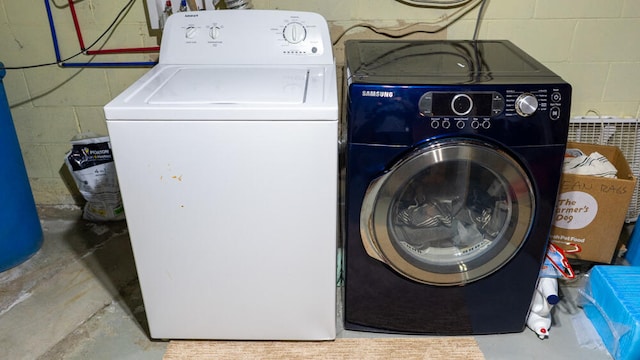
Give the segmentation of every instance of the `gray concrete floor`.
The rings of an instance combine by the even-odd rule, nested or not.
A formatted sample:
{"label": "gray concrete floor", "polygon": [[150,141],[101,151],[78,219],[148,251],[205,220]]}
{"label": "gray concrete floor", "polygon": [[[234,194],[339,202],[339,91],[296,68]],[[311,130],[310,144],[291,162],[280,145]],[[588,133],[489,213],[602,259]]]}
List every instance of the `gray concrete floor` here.
{"label": "gray concrete floor", "polygon": [[95,224],[81,220],[81,211],[75,207],[39,208],[44,235],[43,247],[30,259],[17,267],[0,273],[0,359],[161,359],[168,343],[149,340],[142,300],[125,222]]}
{"label": "gray concrete floor", "polygon": [[[162,359],[168,342],[149,340],[145,314],[125,222],[97,224],[81,220],[81,211],[74,207],[48,207],[38,209],[45,236],[43,247],[33,257],[17,267],[0,273],[0,359],[137,359]],[[606,351],[581,347],[577,341],[573,320],[581,311],[573,301],[575,289],[570,283],[564,291],[566,295],[554,313],[554,323],[548,340],[540,340],[529,330],[516,334],[477,336],[477,341],[487,359],[595,359],[611,359]],[[372,337],[393,335],[362,333],[343,330],[340,322],[341,314],[340,309],[337,314],[338,324],[338,337]]]}

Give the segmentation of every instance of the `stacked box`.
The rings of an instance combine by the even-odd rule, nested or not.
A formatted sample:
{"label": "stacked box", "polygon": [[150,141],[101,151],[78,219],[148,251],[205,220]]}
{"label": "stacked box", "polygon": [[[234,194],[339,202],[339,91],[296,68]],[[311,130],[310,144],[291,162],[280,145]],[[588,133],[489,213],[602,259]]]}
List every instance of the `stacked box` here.
{"label": "stacked box", "polygon": [[586,291],[588,301],[584,306],[584,311],[600,335],[610,354],[617,360],[635,360],[640,359],[640,295],[640,267],[632,266],[615,266],[599,265],[592,268]]}

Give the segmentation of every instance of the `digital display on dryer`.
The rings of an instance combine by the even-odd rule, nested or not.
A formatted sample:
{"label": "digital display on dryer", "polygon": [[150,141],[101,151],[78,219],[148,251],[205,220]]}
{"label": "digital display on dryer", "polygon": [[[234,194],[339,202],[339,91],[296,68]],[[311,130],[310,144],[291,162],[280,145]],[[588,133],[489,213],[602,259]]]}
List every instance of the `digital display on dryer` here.
{"label": "digital display on dryer", "polygon": [[498,115],[504,110],[504,98],[500,93],[494,92],[469,92],[465,93],[447,92],[427,92],[420,98],[419,107],[421,114],[425,116],[466,116],[489,117]]}

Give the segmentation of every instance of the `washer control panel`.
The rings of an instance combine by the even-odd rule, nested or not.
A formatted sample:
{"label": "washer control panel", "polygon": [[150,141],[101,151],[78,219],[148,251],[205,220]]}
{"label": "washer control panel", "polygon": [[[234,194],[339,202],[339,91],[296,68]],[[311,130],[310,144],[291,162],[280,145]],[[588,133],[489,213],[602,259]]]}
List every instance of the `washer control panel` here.
{"label": "washer control panel", "polygon": [[551,87],[552,88],[512,89],[507,88],[496,91],[427,91],[419,98],[418,107],[420,116],[430,119],[429,126],[434,129],[471,129],[475,130],[490,129],[496,121],[512,120],[535,121],[546,119],[553,121],[560,119],[561,115],[570,111],[563,101],[562,89]]}
{"label": "washer control panel", "polygon": [[165,64],[332,64],[333,60],[328,26],[324,18],[316,13],[295,11],[257,10],[243,11],[230,10],[222,11],[181,12],[171,15],[164,26],[159,62]]}

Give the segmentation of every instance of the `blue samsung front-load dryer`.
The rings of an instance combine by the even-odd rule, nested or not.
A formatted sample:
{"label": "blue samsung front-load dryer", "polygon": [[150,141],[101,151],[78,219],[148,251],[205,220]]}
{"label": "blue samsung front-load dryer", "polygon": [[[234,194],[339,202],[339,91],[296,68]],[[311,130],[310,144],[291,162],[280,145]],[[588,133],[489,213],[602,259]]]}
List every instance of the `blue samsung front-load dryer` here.
{"label": "blue samsung front-load dryer", "polygon": [[346,329],[398,333],[454,335],[518,332],[524,329],[530,304],[547,247],[566,145],[570,110],[571,86],[509,41],[351,41],[346,43],[347,129],[345,200],[345,252],[344,319]]}

